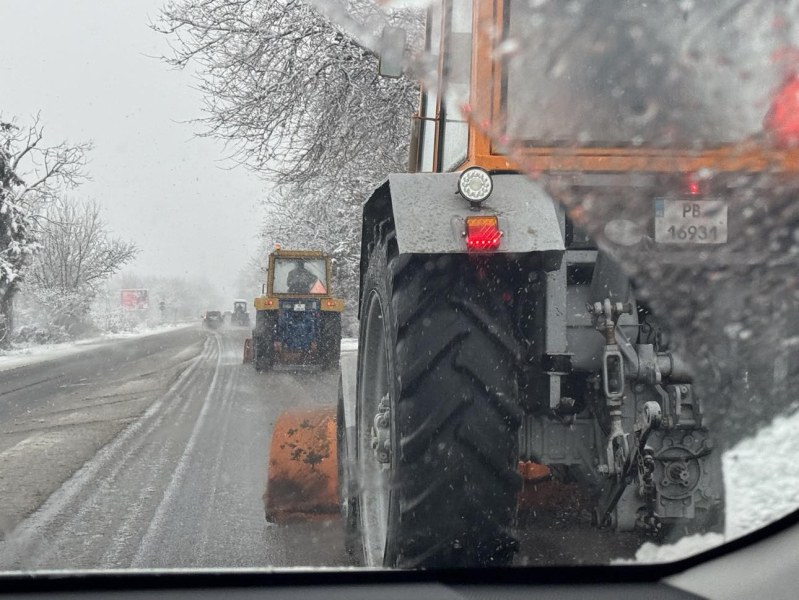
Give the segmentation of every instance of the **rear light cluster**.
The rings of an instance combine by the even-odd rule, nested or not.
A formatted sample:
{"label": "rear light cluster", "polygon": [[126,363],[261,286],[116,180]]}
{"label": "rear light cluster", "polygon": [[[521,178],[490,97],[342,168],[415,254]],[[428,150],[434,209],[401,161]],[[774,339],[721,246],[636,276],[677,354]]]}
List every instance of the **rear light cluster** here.
{"label": "rear light cluster", "polygon": [[330,300],[330,299],[325,301],[325,305],[328,307],[335,307],[336,305],[336,304],[335,300]]}
{"label": "rear light cluster", "polygon": [[701,172],[690,173],[685,177],[684,184],[684,189],[683,193],[692,196],[708,195],[710,184],[709,174],[706,174],[700,171]]}
{"label": "rear light cluster", "polygon": [[499,227],[498,218],[495,216],[472,216],[465,219],[465,238],[468,251],[487,251],[499,249],[502,233]]}
{"label": "rear light cluster", "polygon": [[783,86],[774,97],[769,111],[765,119],[764,125],[770,132],[780,147],[796,148],[799,144],[799,75],[794,75],[785,82]]}

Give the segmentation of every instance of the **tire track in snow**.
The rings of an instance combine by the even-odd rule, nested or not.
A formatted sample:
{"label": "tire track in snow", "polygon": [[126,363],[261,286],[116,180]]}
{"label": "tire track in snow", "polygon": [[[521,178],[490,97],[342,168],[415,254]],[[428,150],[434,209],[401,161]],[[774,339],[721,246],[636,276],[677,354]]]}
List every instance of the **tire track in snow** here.
{"label": "tire track in snow", "polygon": [[[213,345],[207,340],[203,350],[180,375],[168,391],[149,406],[140,417],[128,425],[45,501],[41,507],[17,527],[0,546],[0,568],[30,568],[40,565],[46,565],[62,546],[76,543],[73,534],[82,537],[87,529],[83,526],[101,502],[114,492],[112,483],[125,466],[139,452],[151,433],[159,428],[165,419],[176,411],[183,410],[179,417],[184,416],[186,407],[192,398],[184,393],[192,386],[199,369],[214,353]],[[90,546],[96,542],[92,538]]]}
{"label": "tire track in snow", "polygon": [[200,539],[198,544],[197,555],[200,562],[204,564],[208,562],[208,548],[210,544],[211,532],[215,516],[221,512],[216,509],[219,501],[220,485],[223,470],[222,465],[232,433],[231,428],[231,415],[233,408],[233,395],[241,372],[234,368],[224,387],[222,402],[220,409],[223,414],[219,427],[214,427],[215,440],[217,449],[214,459],[211,479],[210,492],[205,496],[202,513],[198,515],[201,525]]}
{"label": "tire track in snow", "polygon": [[[14,532],[14,546],[0,545],[0,569],[81,569],[143,567],[154,568],[250,567],[348,564],[337,528],[317,524],[288,528],[266,525],[261,497],[265,486],[269,439],[276,416],[285,409],[326,405],[335,401],[335,382],[333,373],[259,373],[241,364],[240,349],[244,331],[209,332],[201,354],[158,401],[81,468],[82,476],[63,486],[45,503],[49,510],[35,513]],[[79,488],[68,494],[64,488]]]}
{"label": "tire track in snow", "polygon": [[163,521],[169,509],[176,492],[182,485],[188,468],[189,463],[207,414],[211,400],[217,387],[222,361],[222,353],[219,335],[214,337],[217,349],[217,359],[212,379],[204,398],[202,406],[184,450],[175,467],[167,487],[139,544],[130,566],[135,568],[141,566],[144,558],[154,553],[154,538],[157,532],[161,530]]}
{"label": "tire track in snow", "polygon": [[[147,535],[141,533],[142,523],[148,522],[147,511],[156,516],[169,491],[169,487],[158,501],[156,497],[158,488],[163,488],[162,482],[168,479],[171,487],[175,479],[174,454],[181,453],[181,461],[188,451],[187,446],[183,446],[181,438],[177,436],[167,436],[167,446],[157,453],[153,461],[142,460],[140,456],[131,467],[131,471],[138,474],[137,479],[148,482],[143,494],[138,497],[133,509],[125,515],[122,525],[118,528],[110,546],[99,563],[102,568],[116,568],[130,565],[131,550],[140,547],[141,535]],[[207,409],[207,402],[215,387],[221,362],[221,351],[218,337],[213,337],[214,350],[207,358],[208,362],[216,357],[212,376],[205,399],[198,415],[193,421],[192,432],[198,429]],[[183,405],[179,418],[169,426],[179,431],[181,423],[185,420],[191,421],[190,409],[196,409],[190,397]],[[148,461],[151,466],[155,461],[156,469],[147,469]],[[199,388],[199,380],[193,387]],[[193,436],[188,443],[192,444]]]}

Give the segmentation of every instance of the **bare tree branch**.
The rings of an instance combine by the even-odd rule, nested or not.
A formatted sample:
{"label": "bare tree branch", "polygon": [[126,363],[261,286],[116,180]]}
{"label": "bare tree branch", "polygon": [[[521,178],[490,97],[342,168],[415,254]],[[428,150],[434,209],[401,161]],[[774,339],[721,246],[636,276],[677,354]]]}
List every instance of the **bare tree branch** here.
{"label": "bare tree branch", "polygon": [[[418,89],[409,79],[387,80],[376,77],[377,59],[374,53],[325,20],[312,6],[298,0],[186,0],[167,4],[155,29],[169,35],[174,53],[166,62],[181,69],[193,60],[200,68],[197,85],[205,96],[201,135],[218,137],[229,144],[238,160],[281,184],[304,184],[310,179],[348,171],[361,172],[365,166],[379,175],[405,168],[408,119],[417,104]],[[418,27],[420,22],[413,12],[400,13],[410,26]]]}
{"label": "bare tree branch", "polygon": [[36,255],[28,274],[28,280],[35,285],[64,292],[79,292],[89,297],[95,293],[99,284],[113,275],[134,258],[139,251],[135,245],[110,236],[101,218],[99,206],[94,202],[77,202],[65,196],[56,200],[49,206],[47,214],[51,224],[42,231],[40,237],[41,249]]}
{"label": "bare tree branch", "polygon": [[[164,60],[180,70],[191,63],[197,68],[197,87],[203,95],[203,116],[198,122],[201,135],[222,140],[236,162],[247,166],[278,185],[264,202],[268,216],[263,225],[264,250],[278,240],[288,246],[313,246],[333,252],[339,266],[339,289],[353,296],[357,287],[356,273],[360,230],[359,208],[372,188],[389,173],[406,170],[410,119],[418,104],[418,85],[407,79],[386,79],[378,76],[378,57],[360,41],[380,32],[359,26],[361,37],[330,22],[315,6],[305,0],[170,0],[153,27],[168,37],[173,53]],[[361,23],[402,24],[415,40],[421,38],[422,15],[410,10],[381,11],[371,0],[341,0],[351,5],[351,17]]]}

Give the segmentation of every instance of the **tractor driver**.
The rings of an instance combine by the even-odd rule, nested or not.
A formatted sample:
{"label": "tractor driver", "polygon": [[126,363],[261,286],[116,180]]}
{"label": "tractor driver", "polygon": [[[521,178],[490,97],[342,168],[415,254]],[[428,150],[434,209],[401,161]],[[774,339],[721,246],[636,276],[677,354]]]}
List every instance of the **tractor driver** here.
{"label": "tractor driver", "polygon": [[303,261],[296,261],[294,268],[288,273],[287,282],[288,292],[291,293],[305,294],[310,293],[311,288],[317,281],[317,277],[307,270]]}

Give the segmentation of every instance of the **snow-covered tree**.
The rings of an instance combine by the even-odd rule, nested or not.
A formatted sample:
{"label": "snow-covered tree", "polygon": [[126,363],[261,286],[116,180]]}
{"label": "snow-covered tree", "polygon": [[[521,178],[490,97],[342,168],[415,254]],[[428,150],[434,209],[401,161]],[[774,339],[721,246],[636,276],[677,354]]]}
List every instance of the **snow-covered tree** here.
{"label": "snow-covered tree", "polygon": [[37,231],[39,247],[26,271],[25,295],[31,297],[47,308],[46,329],[63,331],[66,336],[79,335],[85,331],[94,329],[89,313],[94,299],[100,286],[136,256],[138,250],[134,244],[112,237],[101,218],[99,206],[94,202],[78,201],[65,195],[48,203],[39,216],[40,226]]}
{"label": "snow-covered tree", "polygon": [[[181,69],[192,62],[198,70],[199,86],[204,96],[205,117],[201,120],[202,134],[224,139],[234,158],[274,181],[276,191],[267,197],[263,234],[266,250],[279,241],[286,248],[316,247],[331,252],[337,259],[339,290],[352,299],[356,291],[360,228],[360,207],[369,193],[388,173],[406,170],[410,119],[418,104],[418,87],[410,79],[388,79],[378,76],[378,58],[349,31],[330,23],[312,4],[303,0],[170,0],[155,28],[169,35],[174,51],[168,62]],[[400,21],[412,30],[422,27],[417,12],[395,11],[383,16],[383,23]],[[366,22],[375,4],[363,3],[362,10],[353,12]]]}
{"label": "snow-covered tree", "polygon": [[95,293],[99,285],[117,272],[137,255],[138,249],[134,244],[111,236],[100,214],[100,209],[96,202],[75,200],[67,195],[53,201],[42,214],[44,223],[38,235],[40,246],[27,273],[28,283],[63,293],[78,292],[89,298]]}
{"label": "snow-covered tree", "polygon": [[0,133],[2,140],[0,147],[0,345],[6,341],[10,326],[13,295],[18,288],[20,272],[35,248],[35,243],[30,234],[31,224],[27,214],[17,202],[17,191],[23,183],[13,170],[13,150],[10,141],[13,125],[0,122]]}
{"label": "snow-covered tree", "polygon": [[0,345],[8,344],[9,334],[13,327],[13,301],[22,281],[25,269],[38,246],[37,238],[38,212],[64,190],[76,186],[84,176],[85,153],[89,148],[88,144],[73,145],[65,142],[49,147],[44,142],[44,129],[37,115],[30,126],[20,126],[12,122],[0,121]]}
{"label": "snow-covered tree", "polygon": [[408,79],[382,79],[378,74],[378,57],[325,19],[315,8],[302,0],[172,0],[164,7],[158,29],[170,36],[175,54],[168,61],[181,69],[194,60],[205,103],[204,134],[224,139],[239,160],[261,172],[275,175],[278,184],[293,183],[303,186],[319,178],[327,182],[351,183],[352,179],[370,178],[406,166],[409,117],[416,105],[417,87]]}

